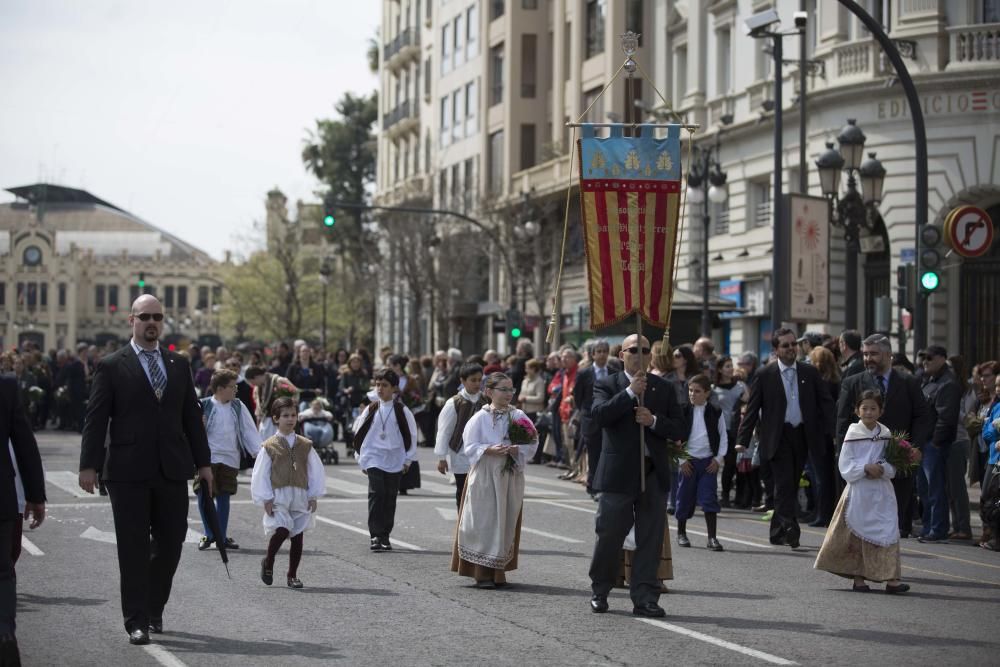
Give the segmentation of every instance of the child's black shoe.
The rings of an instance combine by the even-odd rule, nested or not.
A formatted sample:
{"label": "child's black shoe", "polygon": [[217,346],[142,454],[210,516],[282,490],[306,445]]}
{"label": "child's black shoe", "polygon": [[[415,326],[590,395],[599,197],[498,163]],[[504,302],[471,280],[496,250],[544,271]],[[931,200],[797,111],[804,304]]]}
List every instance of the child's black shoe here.
{"label": "child's black shoe", "polygon": [[273,568],[268,566],[266,557],[261,562],[261,568],[260,575],[262,582],[269,586],[273,583]]}

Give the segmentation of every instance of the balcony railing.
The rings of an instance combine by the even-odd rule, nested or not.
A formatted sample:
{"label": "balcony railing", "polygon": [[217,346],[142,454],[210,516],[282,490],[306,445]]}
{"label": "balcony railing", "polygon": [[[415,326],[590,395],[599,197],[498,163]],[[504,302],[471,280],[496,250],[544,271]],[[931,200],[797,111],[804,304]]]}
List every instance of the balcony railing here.
{"label": "balcony railing", "polygon": [[950,66],[965,66],[984,65],[995,66],[1000,64],[1000,23],[951,27],[947,29],[950,37]]}
{"label": "balcony railing", "polygon": [[402,31],[390,42],[384,46],[384,61],[388,61],[401,50],[406,47],[413,46],[419,46],[419,30],[412,28],[407,28]]}
{"label": "balcony railing", "polygon": [[407,100],[397,105],[391,112],[383,114],[383,130],[387,130],[401,121],[410,118],[419,118],[419,105],[409,100]]}

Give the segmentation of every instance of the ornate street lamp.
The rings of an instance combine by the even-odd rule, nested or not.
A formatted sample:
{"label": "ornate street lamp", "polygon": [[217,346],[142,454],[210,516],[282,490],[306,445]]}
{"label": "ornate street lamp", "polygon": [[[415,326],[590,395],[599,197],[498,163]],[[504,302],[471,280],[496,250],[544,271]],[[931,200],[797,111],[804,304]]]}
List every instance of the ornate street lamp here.
{"label": "ornate street lamp", "polygon": [[[874,231],[878,220],[878,206],[882,198],[886,170],[873,152],[869,153],[869,158],[862,163],[866,138],[854,119],[850,119],[838,136],[839,152],[832,143],[827,143],[827,149],[816,160],[823,194],[830,202],[832,224],[842,228],[847,245],[846,270],[845,329],[857,329],[857,260],[860,249],[859,239],[862,229]],[[841,196],[839,187],[842,170],[848,175],[846,190]],[[859,176],[862,190],[857,189]]]}
{"label": "ornate street lamp", "polygon": [[701,258],[702,284],[701,336],[711,337],[712,328],[709,307],[709,242],[711,218],[709,208],[710,203],[721,205],[727,200],[726,184],[727,176],[722,170],[718,160],[719,150],[719,136],[717,133],[714,147],[697,149],[693,162],[693,170],[687,175],[687,198],[693,205],[702,204],[703,233]]}

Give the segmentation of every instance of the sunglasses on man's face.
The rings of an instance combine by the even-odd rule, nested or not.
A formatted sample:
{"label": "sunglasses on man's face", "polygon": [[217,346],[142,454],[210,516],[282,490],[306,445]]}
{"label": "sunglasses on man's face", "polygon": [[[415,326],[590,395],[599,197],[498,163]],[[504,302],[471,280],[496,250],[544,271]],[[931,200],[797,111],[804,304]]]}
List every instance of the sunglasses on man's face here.
{"label": "sunglasses on man's face", "polygon": [[142,322],[147,322],[151,320],[158,322],[162,321],[165,316],[161,313],[141,313],[134,316]]}
{"label": "sunglasses on man's face", "polygon": [[[624,349],[624,351],[630,354],[636,355],[640,352],[640,347],[635,346]],[[641,350],[642,354],[646,355],[650,354],[650,347],[642,347]]]}

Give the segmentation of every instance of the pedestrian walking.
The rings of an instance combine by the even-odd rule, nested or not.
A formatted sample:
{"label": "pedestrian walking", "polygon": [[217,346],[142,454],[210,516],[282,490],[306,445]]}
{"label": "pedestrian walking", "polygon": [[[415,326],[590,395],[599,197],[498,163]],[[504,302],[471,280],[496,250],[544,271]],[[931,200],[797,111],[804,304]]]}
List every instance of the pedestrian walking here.
{"label": "pedestrian walking", "polygon": [[[114,518],[120,574],[122,611],[130,644],[149,644],[149,633],[163,632],[163,616],[187,531],[188,499],[187,483],[195,467],[206,489],[213,488],[211,454],[187,358],[159,346],[164,317],[161,303],[151,295],[142,295],[132,304],[128,321],[133,333],[129,344],[102,360],[95,372],[82,439],[79,484],[86,492],[93,494],[99,468],[109,493]],[[105,449],[105,439],[110,434],[110,443]]]}
{"label": "pedestrian walking", "polygon": [[884,458],[884,451],[891,435],[888,427],[878,421],[882,413],[883,396],[876,390],[864,390],[856,401],[856,413],[860,420],[849,427],[840,453],[838,468],[848,484],[840,499],[813,567],[854,580],[852,590],[856,592],[870,592],[867,581],[886,582],[885,593],[905,593],[910,587],[901,581],[898,515],[893,488],[890,481],[898,472]]}
{"label": "pedestrian walking", "polygon": [[[478,588],[491,589],[507,585],[506,572],[517,569],[524,488],[524,468],[538,446],[537,434],[524,412],[510,405],[514,392],[513,382],[506,374],[497,372],[488,375],[484,383],[484,391],[490,402],[471,417],[463,432],[463,451],[471,465],[459,511],[459,519],[452,552],[451,571],[474,579]],[[527,437],[516,441],[512,434],[518,430]]]}
{"label": "pedestrian walking", "polygon": [[251,494],[254,502],[264,507],[263,525],[266,535],[270,536],[265,557],[261,561],[260,578],[269,587],[273,582],[273,570],[276,554],[286,539],[290,539],[289,566],[285,577],[288,588],[303,588],[303,583],[297,576],[303,550],[304,532],[314,527],[318,500],[325,492],[325,473],[323,465],[310,440],[294,433],[298,415],[296,402],[291,397],[282,397],[275,400],[271,407],[271,417],[277,427],[277,432],[263,443],[254,467],[251,480]]}
{"label": "pedestrian walking", "polygon": [[458,394],[447,401],[441,410],[438,421],[434,454],[438,458],[437,469],[440,474],[447,474],[450,470],[455,479],[456,493],[456,505],[460,506],[467,476],[471,468],[471,462],[464,452],[464,430],[470,419],[487,403],[480,391],[483,377],[482,367],[477,364],[463,364],[459,371],[461,386]]}
{"label": "pedestrian walking", "polygon": [[956,437],[962,393],[954,374],[947,364],[947,350],[941,345],[932,345],[927,347],[923,365],[924,371],[922,389],[928,403],[933,407],[934,421],[930,440],[924,450],[923,465],[924,477],[918,477],[918,491],[923,505],[922,530],[919,541],[925,543],[943,542],[948,539],[950,522],[947,488],[947,476],[948,460]]}

